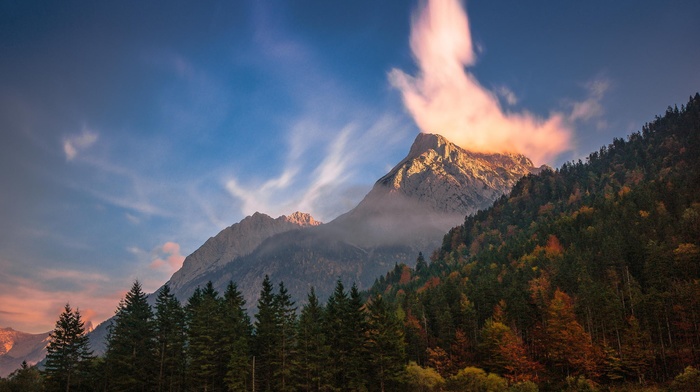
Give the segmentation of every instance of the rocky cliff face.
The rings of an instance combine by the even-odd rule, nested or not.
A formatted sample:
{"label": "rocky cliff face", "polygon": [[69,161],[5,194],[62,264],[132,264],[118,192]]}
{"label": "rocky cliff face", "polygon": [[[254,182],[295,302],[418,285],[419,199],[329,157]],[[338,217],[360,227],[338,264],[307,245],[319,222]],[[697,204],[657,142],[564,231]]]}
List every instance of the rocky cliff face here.
{"label": "rocky cliff face", "polygon": [[467,215],[488,207],[498,198],[509,191],[522,176],[539,171],[526,156],[515,154],[491,154],[470,152],[448,141],[440,135],[420,133],[416,138],[407,157],[398,164],[386,175],[379,180],[370,194],[380,192],[394,192],[403,194],[436,211],[450,214],[457,213]]}
{"label": "rocky cliff face", "polygon": [[0,328],[0,377],[6,377],[12,372],[20,367],[22,361],[26,361],[28,365],[33,365],[42,360],[46,354],[46,348],[49,338],[49,332],[40,334],[31,334],[13,330],[12,328]]}

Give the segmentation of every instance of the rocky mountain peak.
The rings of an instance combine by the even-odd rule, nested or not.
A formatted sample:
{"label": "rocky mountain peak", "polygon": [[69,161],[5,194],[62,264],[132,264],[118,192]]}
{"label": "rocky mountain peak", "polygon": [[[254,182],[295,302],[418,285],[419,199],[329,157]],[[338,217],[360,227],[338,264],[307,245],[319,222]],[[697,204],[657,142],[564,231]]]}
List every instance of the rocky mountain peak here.
{"label": "rocky mountain peak", "polygon": [[537,172],[541,169],[534,167],[530,159],[520,154],[510,153],[479,153],[466,150],[452,143],[440,135],[420,133],[416,138],[407,156],[386,175],[376,182],[373,193],[383,192],[399,193],[422,202],[437,212],[469,214],[488,207],[496,199],[509,191],[518,179],[525,175]]}
{"label": "rocky mountain peak", "polygon": [[215,236],[210,238],[198,249],[186,258],[181,269],[172,276],[169,282],[172,289],[176,290],[186,283],[210,270],[224,265],[237,258],[248,255],[266,239],[274,235],[287,231],[321,224],[310,215],[306,213],[296,212],[288,216],[283,215],[277,218],[273,218],[263,213],[256,212],[237,223],[224,229]]}
{"label": "rocky mountain peak", "polygon": [[38,334],[34,334],[17,331],[11,328],[0,328],[0,377],[5,377],[20,366],[22,361],[26,361],[28,365],[33,365],[40,361],[46,354],[45,348],[48,342],[49,336],[49,332]]}
{"label": "rocky mountain peak", "polygon": [[323,223],[315,220],[310,214],[297,211],[287,216],[283,215],[279,218],[286,220],[286,221],[303,227],[310,226],[317,226]]}

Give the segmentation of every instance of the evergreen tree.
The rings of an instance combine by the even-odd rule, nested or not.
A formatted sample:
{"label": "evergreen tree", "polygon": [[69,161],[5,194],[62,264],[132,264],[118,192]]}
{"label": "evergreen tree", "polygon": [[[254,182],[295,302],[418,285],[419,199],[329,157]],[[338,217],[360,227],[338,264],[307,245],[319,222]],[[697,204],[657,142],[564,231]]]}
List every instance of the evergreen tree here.
{"label": "evergreen tree", "polygon": [[149,391],[155,389],[154,385],[157,380],[157,362],[155,356],[155,332],[153,322],[153,313],[139,282],[135,281],[132,287],[119,304],[114,321],[110,328],[105,356],[105,366],[108,371],[108,382],[110,391]]}
{"label": "evergreen tree", "polygon": [[267,392],[278,390],[279,386],[274,376],[276,370],[275,365],[279,357],[280,337],[278,330],[279,322],[279,314],[277,297],[273,291],[273,286],[268,275],[266,275],[263,282],[259,300],[258,301],[258,311],[255,316],[255,334],[253,338],[254,344],[254,356],[255,390]]}
{"label": "evergreen tree", "polygon": [[24,361],[23,361],[20,368],[11,373],[5,381],[0,376],[0,392],[41,392],[45,391],[44,384],[41,373],[35,366],[30,366]]}
{"label": "evergreen tree", "polygon": [[67,303],[56,324],[55,328],[50,334],[48,343],[45,369],[46,379],[46,389],[50,391],[64,391],[79,390],[85,374],[85,366],[80,365],[89,362],[92,357],[92,353],[89,346],[89,342],[79,310],[74,311]]}
{"label": "evergreen tree", "polygon": [[295,358],[295,354],[294,350],[296,345],[296,309],[290,295],[282,282],[280,282],[278,292],[275,298],[276,303],[275,307],[278,313],[277,317],[279,340],[278,355],[275,361],[275,368],[274,372],[275,378],[279,380],[279,391],[284,391],[293,390],[291,381],[292,371],[294,367]]}
{"label": "evergreen tree", "polygon": [[318,391],[327,390],[330,377],[327,364],[330,360],[331,348],[327,343],[326,337],[323,331],[322,321],[324,309],[319,303],[313,286],[308,295],[307,304],[303,306],[297,328],[297,349],[298,357],[297,380],[297,389],[305,391]]}
{"label": "evergreen tree", "polygon": [[224,390],[225,371],[228,361],[224,354],[223,339],[224,328],[220,305],[217,291],[213,288],[213,284],[210,280],[202,290],[198,288],[190,299],[187,306],[188,334],[189,339],[188,346],[188,358],[190,362],[188,368],[188,385],[190,389],[210,392]]}
{"label": "evergreen tree", "polygon": [[229,391],[246,391],[248,388],[248,383],[250,372],[250,343],[252,332],[252,327],[250,319],[245,308],[245,300],[242,294],[238,289],[235,283],[229,282],[225,292],[222,304],[222,314],[224,318],[224,327],[225,331],[224,336],[225,358],[227,358],[225,382]]}
{"label": "evergreen tree", "polygon": [[178,391],[183,390],[185,378],[185,345],[186,341],[185,326],[185,312],[166,283],[159,292],[156,301],[156,311],[154,324],[156,340],[156,355],[158,363],[158,391]]}
{"label": "evergreen tree", "polygon": [[422,252],[419,252],[417,259],[415,271],[418,273],[420,273],[426,270],[428,266]]}
{"label": "evergreen tree", "polygon": [[342,281],[338,278],[334,291],[327,302],[323,322],[323,330],[329,345],[332,349],[334,353],[329,357],[328,369],[331,375],[331,385],[338,389],[348,385],[348,375],[345,368],[349,363],[351,353],[353,349],[352,345],[348,340],[349,337],[345,330],[350,327],[346,324],[349,305],[349,300]]}
{"label": "evergreen tree", "polygon": [[403,328],[395,313],[389,307],[381,296],[377,296],[368,305],[369,320],[368,325],[368,340],[369,356],[375,383],[381,392],[388,390],[395,390],[397,384],[404,372],[405,364],[405,346]]}
{"label": "evergreen tree", "polygon": [[350,290],[348,303],[344,313],[343,322],[344,326],[343,331],[346,336],[346,344],[349,350],[348,361],[345,365],[345,371],[348,377],[348,386],[350,390],[357,391],[363,391],[367,388],[368,366],[370,361],[369,354],[367,347],[367,335],[368,327],[366,315],[362,298],[357,286],[353,283]]}

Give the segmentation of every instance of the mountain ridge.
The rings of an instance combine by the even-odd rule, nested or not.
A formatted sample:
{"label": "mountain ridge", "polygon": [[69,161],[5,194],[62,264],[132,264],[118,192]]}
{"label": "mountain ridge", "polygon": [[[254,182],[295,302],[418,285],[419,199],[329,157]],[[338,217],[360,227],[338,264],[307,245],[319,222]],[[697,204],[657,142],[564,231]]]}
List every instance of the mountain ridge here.
{"label": "mountain ridge", "polygon": [[13,371],[20,367],[22,361],[26,361],[28,365],[34,365],[43,359],[46,354],[46,345],[48,342],[50,332],[35,334],[17,331],[9,327],[0,327],[0,377],[6,377]]}
{"label": "mountain ridge", "polygon": [[269,274],[274,281],[284,281],[294,298],[301,300],[312,285],[322,299],[333,288],[324,283],[339,278],[368,288],[377,277],[398,262],[411,262],[419,252],[429,253],[437,247],[448,229],[463,222],[465,216],[487,207],[511,188],[520,177],[539,171],[526,156],[515,154],[491,154],[470,152],[450,142],[440,135],[419,133],[416,137],[407,156],[377,182],[355,208],[320,226],[308,215],[290,215],[296,222],[300,219],[302,225],[294,227],[288,226],[273,232],[253,231],[254,241],[239,241],[251,246],[238,249],[224,248],[237,242],[216,240],[225,233],[241,235],[248,219],[268,220],[263,213],[257,213],[230,227],[210,239],[185,260],[183,271],[196,261],[197,273],[176,272],[168,283],[179,298],[184,302],[196,287],[211,279],[221,291],[229,279],[236,282],[250,305],[254,306],[263,276]]}

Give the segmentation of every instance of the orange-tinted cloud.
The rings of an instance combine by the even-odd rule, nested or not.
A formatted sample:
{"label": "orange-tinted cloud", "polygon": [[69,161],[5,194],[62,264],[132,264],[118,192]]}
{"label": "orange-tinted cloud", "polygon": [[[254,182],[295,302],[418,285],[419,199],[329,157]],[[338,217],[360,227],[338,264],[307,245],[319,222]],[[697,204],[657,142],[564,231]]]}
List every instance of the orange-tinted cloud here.
{"label": "orange-tinted cloud", "polygon": [[177,243],[169,241],[162,245],[157,251],[149,267],[156,270],[166,269],[170,273],[177,271],[183,264],[185,258],[186,257],[180,254],[180,245]]}
{"label": "orange-tinted cloud", "polygon": [[[86,325],[90,322],[94,325],[114,315],[115,310],[124,293],[115,291],[104,287],[104,279],[99,279],[93,283],[82,284],[79,290],[54,290],[44,287],[41,282],[31,279],[14,276],[10,279],[0,279],[0,326],[13,328],[24,332],[37,333],[46,332],[54,328],[56,321],[63,310],[64,304],[69,303],[74,309],[79,308]],[[76,271],[65,271],[56,275],[61,276],[79,276],[80,272]],[[89,282],[96,275],[87,273],[81,282]],[[44,270],[41,275],[49,278],[56,270]]]}
{"label": "orange-tinted cloud", "polygon": [[[571,149],[571,131],[563,113],[553,113],[547,118],[542,118],[526,111],[518,112],[504,111],[500,104],[496,93],[483,87],[466,68],[475,64],[476,56],[473,47],[467,14],[458,0],[428,0],[422,4],[412,23],[410,45],[419,69],[418,76],[411,76],[398,69],[391,70],[389,77],[391,83],[402,92],[404,104],[421,130],[427,133],[437,133],[468,150],[486,152],[518,152],[524,154],[537,163],[550,162],[559,154]],[[515,103],[515,94],[509,101]]]}

